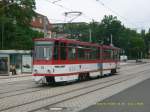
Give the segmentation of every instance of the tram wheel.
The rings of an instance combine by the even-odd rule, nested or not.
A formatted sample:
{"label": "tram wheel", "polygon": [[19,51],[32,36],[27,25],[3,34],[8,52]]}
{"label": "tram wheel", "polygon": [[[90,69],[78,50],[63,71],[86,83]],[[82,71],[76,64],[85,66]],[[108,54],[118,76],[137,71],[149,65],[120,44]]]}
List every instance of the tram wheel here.
{"label": "tram wheel", "polygon": [[118,72],[117,71],[116,69],[112,69],[111,71],[111,75],[113,75]]}
{"label": "tram wheel", "polygon": [[89,74],[87,73],[82,73],[80,74],[79,75],[79,81],[84,81],[89,79]]}

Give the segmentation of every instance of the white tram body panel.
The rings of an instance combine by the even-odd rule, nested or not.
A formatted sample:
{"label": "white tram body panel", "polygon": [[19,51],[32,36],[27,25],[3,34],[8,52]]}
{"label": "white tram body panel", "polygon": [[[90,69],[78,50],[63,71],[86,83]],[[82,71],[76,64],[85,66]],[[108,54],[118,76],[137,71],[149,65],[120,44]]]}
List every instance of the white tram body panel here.
{"label": "white tram body panel", "polygon": [[103,63],[102,66],[102,75],[103,75],[111,73],[111,70],[116,68],[117,64],[115,63]]}
{"label": "white tram body panel", "polygon": [[[94,63],[90,64],[92,63],[86,64],[74,64],[58,65],[34,65],[33,68],[33,74],[37,74],[34,76],[34,80],[37,82],[43,83],[43,82],[45,83],[46,81],[45,76],[54,76],[55,82],[71,81],[78,80],[79,74],[82,73],[89,73],[90,78],[91,77],[95,77],[102,76],[106,74],[110,74],[112,69],[115,69],[117,65],[116,63],[112,62],[110,63]],[[41,75],[43,76],[38,76],[38,74]]]}

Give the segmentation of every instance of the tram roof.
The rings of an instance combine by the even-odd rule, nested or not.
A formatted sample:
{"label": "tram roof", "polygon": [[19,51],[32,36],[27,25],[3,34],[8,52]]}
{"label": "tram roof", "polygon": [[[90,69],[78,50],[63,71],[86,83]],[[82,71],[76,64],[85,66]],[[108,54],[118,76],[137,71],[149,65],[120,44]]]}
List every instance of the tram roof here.
{"label": "tram roof", "polygon": [[33,40],[36,41],[58,41],[68,43],[76,44],[83,45],[87,45],[92,46],[101,47],[109,49],[115,49],[120,50],[120,48],[112,46],[106,45],[101,45],[89,42],[82,42],[74,39],[62,38],[64,37],[60,37],[58,38],[37,38]]}

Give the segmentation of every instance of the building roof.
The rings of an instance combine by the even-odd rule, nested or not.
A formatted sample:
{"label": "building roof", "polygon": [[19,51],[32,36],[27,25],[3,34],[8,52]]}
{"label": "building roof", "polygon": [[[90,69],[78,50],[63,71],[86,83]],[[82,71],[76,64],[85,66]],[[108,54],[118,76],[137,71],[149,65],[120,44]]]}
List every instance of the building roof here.
{"label": "building roof", "polygon": [[44,18],[46,22],[46,26],[48,30],[51,30],[52,28],[52,26],[47,17],[41,14],[37,13],[36,14],[35,18],[34,16],[31,22],[31,26],[34,28],[44,29]]}

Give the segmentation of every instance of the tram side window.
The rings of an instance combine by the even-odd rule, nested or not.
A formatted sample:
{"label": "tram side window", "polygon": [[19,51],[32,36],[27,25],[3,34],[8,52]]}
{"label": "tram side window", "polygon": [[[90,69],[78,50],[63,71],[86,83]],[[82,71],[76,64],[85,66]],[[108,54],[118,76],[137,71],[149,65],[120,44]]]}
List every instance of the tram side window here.
{"label": "tram side window", "polygon": [[99,59],[99,49],[98,48],[94,48],[93,51],[93,56],[94,54],[93,59],[95,60]]}
{"label": "tram side window", "polygon": [[90,60],[90,50],[85,50],[85,58],[86,60]]}
{"label": "tram side window", "polygon": [[113,60],[115,59],[114,54],[114,50],[111,50],[110,53],[111,57],[109,58]]}
{"label": "tram side window", "polygon": [[78,59],[81,60],[85,60],[85,50],[82,48],[78,48]]}
{"label": "tram side window", "polygon": [[57,40],[55,43],[53,56],[54,60],[58,60],[59,58],[59,42]]}
{"label": "tram side window", "polygon": [[68,59],[71,60],[75,60],[76,58],[76,48],[72,46],[70,47],[68,47]]}
{"label": "tram side window", "polygon": [[99,59],[102,59],[102,49],[100,47],[98,50],[99,55]]}
{"label": "tram side window", "polygon": [[66,45],[66,43],[62,43],[64,42],[60,43],[60,60],[66,60],[67,56]]}
{"label": "tram side window", "polygon": [[114,59],[117,60],[119,59],[119,51],[115,50],[114,51]]}
{"label": "tram side window", "polygon": [[113,50],[113,60],[116,60],[116,52],[117,51]]}
{"label": "tram side window", "polygon": [[94,58],[94,53],[92,49],[90,52],[90,60],[93,60]]}
{"label": "tram side window", "polygon": [[117,54],[117,60],[121,59],[120,58],[120,51],[118,49]]}
{"label": "tram side window", "polygon": [[[78,50],[79,53],[80,51],[83,59],[83,56],[85,60],[95,60],[99,59],[100,50],[96,47],[90,47],[86,46],[83,50],[84,51]],[[81,56],[80,55],[80,57],[81,57]]]}
{"label": "tram side window", "polygon": [[91,60],[95,60],[99,59],[99,52],[100,52],[98,48],[94,47],[92,49],[91,47],[90,54],[90,58]]}
{"label": "tram side window", "polygon": [[108,49],[103,49],[103,59],[112,59],[113,57],[112,58],[113,54],[112,56],[112,50]]}
{"label": "tram side window", "polygon": [[98,48],[96,48],[96,59],[99,60],[100,58],[100,49]]}

